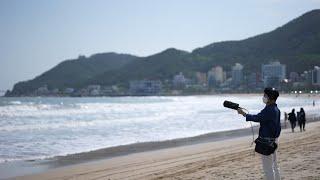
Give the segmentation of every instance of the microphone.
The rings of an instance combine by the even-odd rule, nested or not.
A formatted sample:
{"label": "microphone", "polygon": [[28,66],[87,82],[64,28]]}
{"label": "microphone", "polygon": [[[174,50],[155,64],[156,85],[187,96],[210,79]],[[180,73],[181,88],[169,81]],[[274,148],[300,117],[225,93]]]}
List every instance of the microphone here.
{"label": "microphone", "polygon": [[232,101],[224,101],[223,105],[224,107],[236,110],[240,108],[239,105],[239,104],[231,102]]}
{"label": "microphone", "polygon": [[[248,111],[249,114],[249,111],[243,108],[239,107],[239,104],[229,101],[224,101],[223,104],[224,107],[232,109],[237,110],[240,108],[245,110]],[[254,132],[253,127],[251,121],[249,121],[251,126],[252,137],[252,141],[251,146],[253,143],[254,141],[255,143],[254,136]]]}

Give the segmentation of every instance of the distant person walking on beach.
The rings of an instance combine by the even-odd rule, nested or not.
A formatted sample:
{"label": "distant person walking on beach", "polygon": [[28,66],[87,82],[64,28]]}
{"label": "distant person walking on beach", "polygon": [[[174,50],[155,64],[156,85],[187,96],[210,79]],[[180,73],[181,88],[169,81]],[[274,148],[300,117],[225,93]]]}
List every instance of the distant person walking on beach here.
{"label": "distant person walking on beach", "polygon": [[[298,122],[299,127],[301,127],[300,114],[299,110],[297,113],[296,119],[297,117],[297,124]],[[300,130],[301,132],[301,129]]]}
{"label": "distant person walking on beach", "polygon": [[287,128],[287,124],[288,116],[287,112],[284,112],[284,124],[285,128]]}
{"label": "distant person walking on beach", "polygon": [[[280,180],[280,173],[279,168],[277,162],[277,155],[276,151],[278,139],[280,135],[281,129],[280,117],[281,113],[277,106],[276,101],[279,95],[279,92],[273,88],[266,88],[264,91],[263,101],[266,105],[262,111],[256,115],[246,114],[240,107],[237,112],[245,117],[246,117],[246,121],[252,121],[260,123],[259,133],[259,137],[255,140],[256,144],[255,151],[261,154],[263,170],[264,170],[265,178],[268,180],[275,180],[273,179]],[[268,154],[270,155],[263,155]]]}
{"label": "distant person walking on beach", "polygon": [[295,129],[297,119],[295,113],[295,108],[294,110],[293,108],[291,113],[289,113],[289,118],[287,119],[289,119],[292,131],[293,133],[294,131],[294,127]]}
{"label": "distant person walking on beach", "polygon": [[300,128],[300,132],[302,132],[302,130],[305,131],[305,125],[306,121],[305,112],[303,108],[301,108],[298,117],[297,115],[298,121],[298,123]]}

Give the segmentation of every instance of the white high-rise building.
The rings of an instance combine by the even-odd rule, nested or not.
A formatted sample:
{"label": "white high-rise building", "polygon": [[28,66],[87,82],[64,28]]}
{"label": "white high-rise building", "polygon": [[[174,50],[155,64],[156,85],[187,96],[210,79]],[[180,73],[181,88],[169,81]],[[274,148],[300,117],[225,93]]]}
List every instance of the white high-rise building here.
{"label": "white high-rise building", "polygon": [[312,84],[315,85],[320,85],[320,67],[317,66],[316,65],[312,71]]}
{"label": "white high-rise building", "polygon": [[273,62],[270,62],[272,63],[262,65],[262,79],[264,83],[265,87],[274,86],[279,86],[280,81],[284,80],[286,77],[286,66],[277,61]]}
{"label": "white high-rise building", "polygon": [[215,67],[214,67],[210,70],[208,72],[208,85],[211,86],[215,86],[221,84],[223,81],[224,83],[225,78],[223,68],[221,66],[217,66]]}
{"label": "white high-rise building", "polygon": [[241,63],[237,63],[233,66],[232,67],[232,83],[235,85],[240,85],[243,81],[243,65],[239,64]]}
{"label": "white high-rise building", "polygon": [[220,66],[215,66],[217,67],[213,67],[212,70],[214,76],[216,81],[219,83],[222,83],[224,81],[223,77],[224,79],[223,72],[223,68]]}

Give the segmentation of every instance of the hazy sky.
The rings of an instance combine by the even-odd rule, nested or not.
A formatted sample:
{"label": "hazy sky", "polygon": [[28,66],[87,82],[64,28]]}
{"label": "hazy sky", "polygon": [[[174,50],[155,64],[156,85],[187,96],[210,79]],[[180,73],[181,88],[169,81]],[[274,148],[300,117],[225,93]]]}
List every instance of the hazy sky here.
{"label": "hazy sky", "polygon": [[150,55],[171,47],[190,51],[196,48],[218,41],[243,39],[251,36],[270,31],[278,27],[310,10],[320,8],[320,0],[218,0],[94,0],[0,0],[0,89],[10,89],[18,81],[31,79],[49,69],[65,59],[77,58],[79,54],[89,56],[95,53],[112,51],[122,53],[128,53],[140,56]]}

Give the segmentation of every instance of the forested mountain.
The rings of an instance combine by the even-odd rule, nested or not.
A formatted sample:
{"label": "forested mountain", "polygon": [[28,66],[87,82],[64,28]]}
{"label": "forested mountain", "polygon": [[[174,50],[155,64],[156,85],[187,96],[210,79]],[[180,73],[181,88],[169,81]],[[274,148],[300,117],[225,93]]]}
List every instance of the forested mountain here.
{"label": "forested mountain", "polygon": [[228,41],[213,43],[202,48],[198,48],[191,52],[188,52],[171,48],[157,54],[146,57],[138,57],[130,55],[111,53],[96,54],[88,58],[83,57],[73,60],[68,60],[61,63],[55,67],[32,80],[17,83],[12,90],[6,95],[25,95],[46,84],[50,88],[84,87],[90,84],[111,85],[118,84],[127,86],[130,80],[149,79],[156,79],[161,80],[170,79],[176,74],[180,72],[190,75],[197,71],[207,72],[213,65],[220,65],[227,69],[236,62],[243,64],[245,73],[261,70],[261,64],[276,60],[287,65],[287,72],[294,71],[300,72],[310,69],[315,65],[320,65],[320,10],[313,10],[305,14],[270,32],[259,35],[242,40],[236,41]]}

